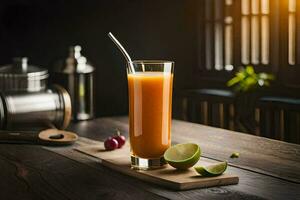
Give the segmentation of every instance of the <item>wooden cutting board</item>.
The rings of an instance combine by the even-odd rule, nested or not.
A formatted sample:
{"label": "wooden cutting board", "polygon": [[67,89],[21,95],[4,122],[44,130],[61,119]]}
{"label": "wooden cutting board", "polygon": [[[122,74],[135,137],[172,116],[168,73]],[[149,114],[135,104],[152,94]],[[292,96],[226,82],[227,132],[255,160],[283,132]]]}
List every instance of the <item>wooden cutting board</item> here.
{"label": "wooden cutting board", "polygon": [[[230,174],[225,172],[223,175],[215,177],[202,177],[196,173],[196,171],[192,168],[185,171],[179,171],[168,165],[162,169],[148,170],[132,170],[130,167],[130,154],[128,142],[123,148],[112,151],[105,151],[103,142],[99,142],[99,144],[95,145],[87,146],[83,146],[75,148],[78,151],[86,154],[100,159],[102,165],[130,176],[135,177],[141,180],[149,182],[166,187],[171,189],[178,190],[186,190],[190,189],[226,185],[237,184],[239,180],[238,176]],[[197,164],[198,165],[208,165],[215,161],[213,161],[206,159],[205,160],[201,158]]]}

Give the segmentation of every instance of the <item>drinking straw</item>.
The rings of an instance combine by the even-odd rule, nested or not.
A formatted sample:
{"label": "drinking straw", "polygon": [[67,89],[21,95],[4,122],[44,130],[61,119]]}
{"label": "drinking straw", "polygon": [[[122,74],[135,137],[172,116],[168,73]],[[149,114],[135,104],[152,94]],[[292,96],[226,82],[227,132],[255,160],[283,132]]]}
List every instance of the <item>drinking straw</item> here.
{"label": "drinking straw", "polygon": [[110,38],[115,44],[122,53],[129,64],[130,70],[131,68],[132,73],[135,73],[134,67],[132,63],[132,61],[129,55],[125,49],[121,44],[114,36],[110,31],[108,34],[108,35]]}

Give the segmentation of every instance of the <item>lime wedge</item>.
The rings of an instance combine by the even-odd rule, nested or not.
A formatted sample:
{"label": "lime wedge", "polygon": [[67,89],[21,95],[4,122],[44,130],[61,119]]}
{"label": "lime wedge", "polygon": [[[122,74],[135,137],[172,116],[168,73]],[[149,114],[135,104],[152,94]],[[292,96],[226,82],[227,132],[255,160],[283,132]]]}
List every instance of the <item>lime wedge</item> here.
{"label": "lime wedge", "polygon": [[239,158],[239,155],[241,155],[237,152],[235,152],[231,154],[230,158]]}
{"label": "lime wedge", "polygon": [[203,176],[217,176],[223,174],[227,167],[227,162],[225,161],[226,162],[222,162],[215,164],[204,167],[205,166],[197,166],[193,168],[197,171],[197,172]]}
{"label": "lime wedge", "polygon": [[164,154],[164,158],[168,164],[169,164],[173,167],[179,169],[187,169],[195,165],[198,161],[200,157],[201,153],[200,147],[196,144],[192,143],[187,143],[183,144],[178,144],[171,147],[166,150]]}

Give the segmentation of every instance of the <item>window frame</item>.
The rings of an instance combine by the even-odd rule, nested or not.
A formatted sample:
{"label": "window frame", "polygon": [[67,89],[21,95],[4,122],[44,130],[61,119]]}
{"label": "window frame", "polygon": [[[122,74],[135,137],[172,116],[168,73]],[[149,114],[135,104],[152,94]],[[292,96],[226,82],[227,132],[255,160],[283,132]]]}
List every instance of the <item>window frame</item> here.
{"label": "window frame", "polygon": [[[261,53],[259,58],[260,63],[255,65],[252,64],[257,72],[264,72],[273,73],[276,77],[276,81],[273,85],[278,86],[281,88],[291,88],[300,89],[300,78],[296,78],[298,74],[300,77],[300,3],[297,2],[296,15],[296,35],[296,62],[295,66],[289,66],[287,60],[288,56],[287,53],[288,37],[287,39],[288,32],[287,13],[288,15],[287,5],[284,1],[276,0],[269,0],[269,65],[261,64]],[[234,68],[231,72],[224,69],[219,71],[214,69],[214,38],[212,35],[211,47],[210,51],[211,55],[209,59],[212,64],[211,70],[206,69],[206,60],[209,56],[206,55],[206,49],[207,41],[205,36],[206,26],[207,22],[212,24],[211,33],[215,30],[213,29],[215,19],[208,21],[205,18],[205,3],[210,2],[210,7],[214,8],[214,4],[217,0],[201,0],[197,2],[198,6],[197,21],[197,34],[198,40],[197,44],[198,54],[198,64],[195,71],[198,73],[198,77],[196,81],[202,83],[206,81],[207,85],[216,83],[220,85],[223,84],[233,76],[240,66],[244,66],[241,59],[241,19],[242,15],[241,10],[241,0],[232,0],[233,4],[231,5],[233,22],[232,24],[233,36],[232,52],[233,56],[232,60]],[[259,17],[259,48],[261,52],[261,17]],[[223,41],[225,41],[224,27],[225,23],[223,19]],[[223,64],[225,59],[224,43],[223,46]],[[224,2],[226,0],[219,0]],[[251,53],[250,55],[250,62],[251,60]],[[233,12],[237,10],[239,12]]]}

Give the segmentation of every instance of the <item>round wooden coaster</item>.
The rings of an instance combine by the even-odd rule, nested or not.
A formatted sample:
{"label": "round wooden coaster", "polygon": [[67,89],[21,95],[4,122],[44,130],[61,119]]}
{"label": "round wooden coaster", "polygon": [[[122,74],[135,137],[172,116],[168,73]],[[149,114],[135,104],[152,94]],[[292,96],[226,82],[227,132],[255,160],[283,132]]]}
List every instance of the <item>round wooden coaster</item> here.
{"label": "round wooden coaster", "polygon": [[38,136],[40,141],[43,143],[49,144],[52,145],[64,145],[73,144],[78,138],[77,134],[73,133],[73,132],[61,130],[55,129],[46,129],[48,130],[41,131]]}

